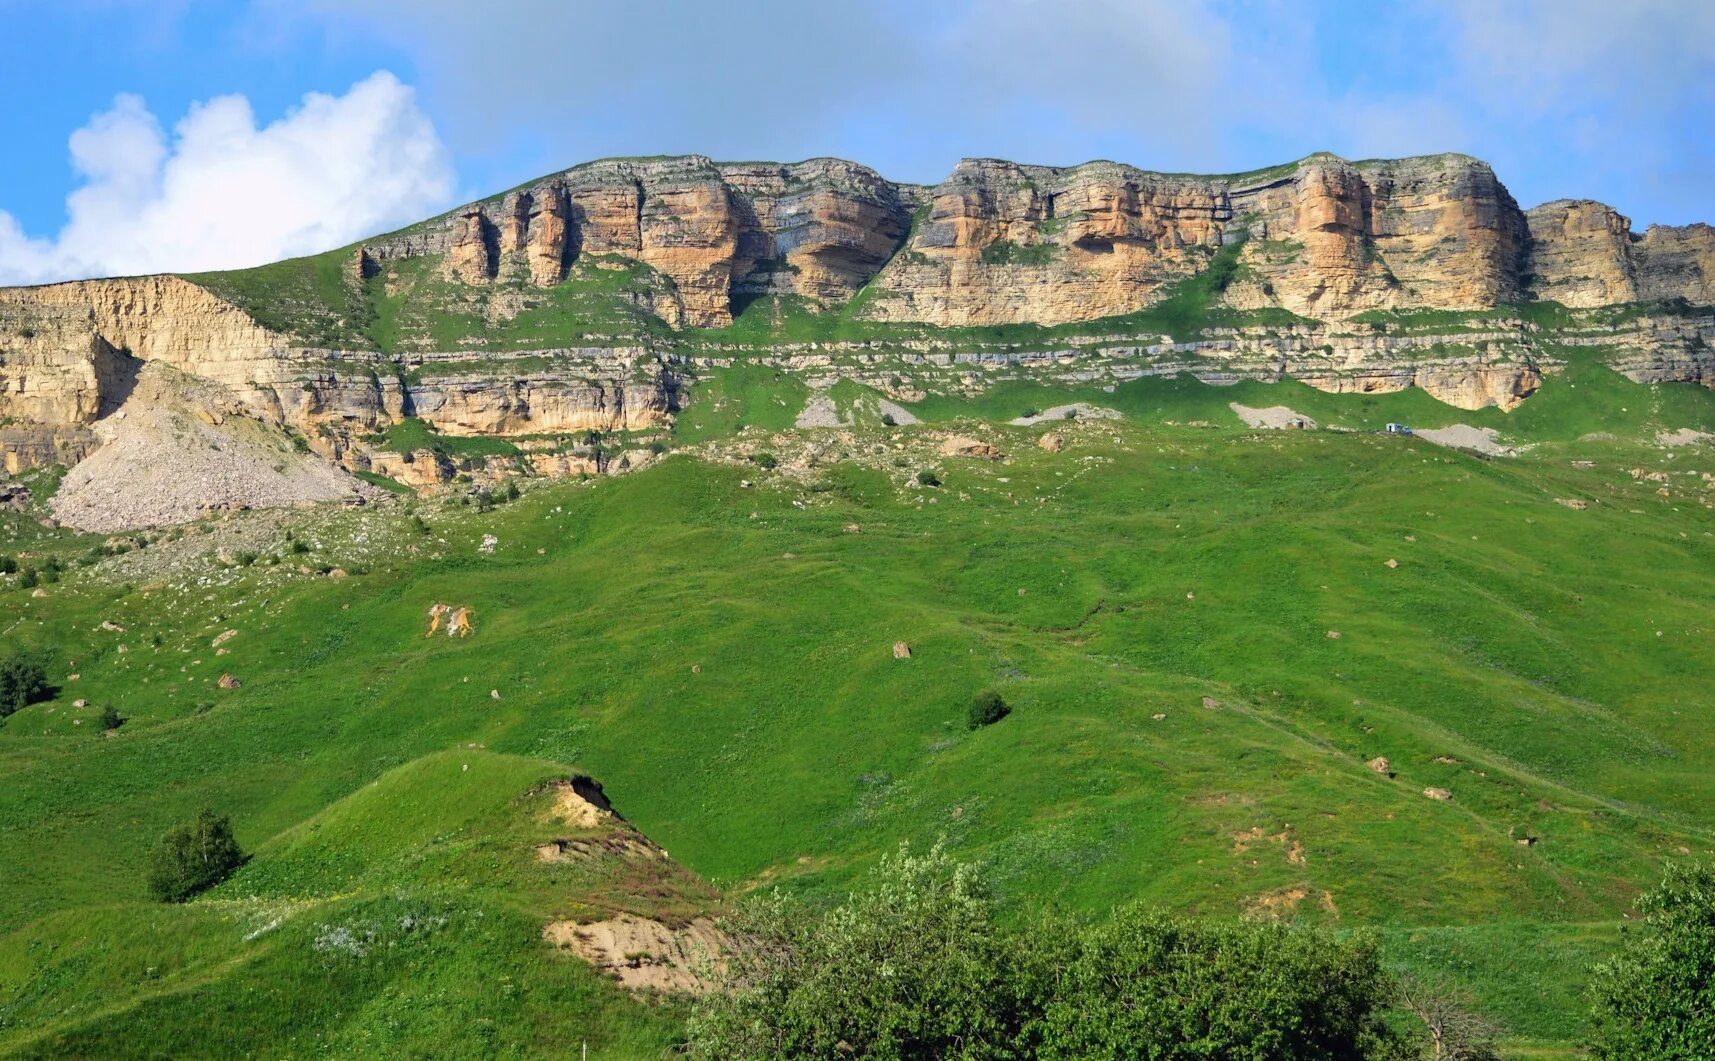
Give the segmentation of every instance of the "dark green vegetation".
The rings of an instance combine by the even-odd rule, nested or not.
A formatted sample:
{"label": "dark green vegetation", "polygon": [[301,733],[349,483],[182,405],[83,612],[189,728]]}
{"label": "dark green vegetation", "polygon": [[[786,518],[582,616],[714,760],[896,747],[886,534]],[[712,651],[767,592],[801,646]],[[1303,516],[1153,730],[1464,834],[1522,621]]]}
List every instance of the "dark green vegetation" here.
{"label": "dark green vegetation", "polygon": [[1715,1042],[1715,868],[1701,864],[1673,866],[1662,884],[1639,898],[1638,907],[1645,917],[1641,926],[1629,929],[1620,953],[1596,969],[1591,990],[1594,1006],[1591,1053],[1601,1061],[1648,1058],[1664,1061],[1690,1061],[1708,1057]]}
{"label": "dark green vegetation", "polygon": [[[32,703],[45,699],[52,694],[42,662],[34,657],[12,652],[0,658],[0,719],[8,716]],[[19,589],[33,588],[20,580]]]}
{"label": "dark green vegetation", "polygon": [[1010,708],[999,694],[991,690],[978,695],[967,710],[967,725],[969,729],[974,730],[996,723],[1010,713]]}
{"label": "dark green vegetation", "polygon": [[[681,1010],[629,1000],[540,937],[545,922],[630,909],[681,919],[713,899],[686,882],[534,858],[564,827],[543,823],[531,792],[577,768],[600,778],[617,808],[685,865],[731,894],[770,885],[811,902],[842,894],[903,838],[985,864],[1003,926],[1053,904],[1094,940],[1113,909],[1139,902],[1206,923],[1213,941],[1241,915],[1298,920],[1338,935],[1373,927],[1383,961],[1462,984],[1513,1050],[1561,1056],[1585,1034],[1587,970],[1616,946],[1619,920],[1670,859],[1715,853],[1715,718],[1707,709],[1715,610],[1715,516],[1705,505],[1709,450],[1648,445],[1658,429],[1715,430],[1715,396],[1690,386],[1634,386],[1593,362],[1577,361],[1514,414],[1458,412],[1414,394],[1338,398],[1292,383],[1221,388],[1163,379],[1088,391],[1018,383],[911,406],[925,420],[1001,419],[1082,399],[1125,414],[1027,429],[963,423],[1007,452],[1010,463],[940,457],[931,427],[866,428],[807,464],[774,433],[804,407],[803,381],[751,364],[707,375],[679,420],[679,442],[709,448],[621,478],[543,485],[490,512],[431,505],[394,513],[394,559],[343,581],[239,565],[226,582],[132,577],[129,555],[97,556],[39,597],[0,581],[7,649],[40,655],[57,696],[25,706],[0,725],[0,1051],[94,1055],[186,1052],[217,1016],[224,1054],[566,1052],[587,1037],[594,1057],[658,1056],[684,1033]],[[249,864],[190,903],[155,904],[144,885],[154,839],[204,806],[229,816]],[[1226,406],[1287,404],[1328,424],[1488,422],[1537,447],[1519,459],[1485,461],[1416,440],[1358,433],[1246,431]],[[5,548],[38,569],[104,544],[18,519]],[[471,606],[473,636],[423,638],[433,602]],[[1013,710],[1000,724],[968,729],[971,697],[992,688]],[[315,534],[314,561],[340,563],[340,542]],[[1060,454],[1035,447],[1048,426],[1068,439]],[[289,518],[308,542],[321,515]],[[927,491],[914,478],[929,466],[944,485]],[[773,452],[775,470],[740,458]]]}
{"label": "dark green vegetation", "polygon": [[873,882],[821,915],[778,897],[754,903],[730,920],[742,947],[724,976],[725,990],[706,997],[691,1023],[692,1054],[712,1059],[855,1056],[869,1058],[1024,1059],[1150,1058],[1171,1061],[1312,1058],[1340,1061],[1395,1055],[1380,1013],[1394,992],[1374,944],[1279,925],[1211,926],[1130,909],[1087,929],[1041,914],[1010,924],[999,922],[993,894],[974,867],[957,865],[938,847],[922,858],[900,852],[883,860]]}
{"label": "dark green vegetation", "polygon": [[[226,879],[243,863],[244,857],[233,837],[230,819],[204,808],[190,821],[172,827],[160,840],[153,853],[147,881],[151,895],[164,902],[182,902]],[[103,729],[118,729],[117,724]]]}

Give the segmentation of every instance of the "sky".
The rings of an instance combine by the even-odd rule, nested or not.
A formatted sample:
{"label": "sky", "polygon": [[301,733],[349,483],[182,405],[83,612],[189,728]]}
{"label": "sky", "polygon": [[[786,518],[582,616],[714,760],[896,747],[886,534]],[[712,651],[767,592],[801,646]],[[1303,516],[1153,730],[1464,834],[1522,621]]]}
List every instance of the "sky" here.
{"label": "sky", "polygon": [[698,153],[725,160],[851,157],[896,180],[936,183],[967,155],[1058,165],[1105,158],[1168,172],[1233,173],[1329,150],[1351,159],[1460,151],[1488,160],[1524,207],[1558,198],[1593,198],[1615,205],[1638,228],[1715,219],[1715,3],[1702,0],[540,0],[0,0],[0,283],[30,283],[84,276],[241,267],[333,248],[585,160],[615,155]]}

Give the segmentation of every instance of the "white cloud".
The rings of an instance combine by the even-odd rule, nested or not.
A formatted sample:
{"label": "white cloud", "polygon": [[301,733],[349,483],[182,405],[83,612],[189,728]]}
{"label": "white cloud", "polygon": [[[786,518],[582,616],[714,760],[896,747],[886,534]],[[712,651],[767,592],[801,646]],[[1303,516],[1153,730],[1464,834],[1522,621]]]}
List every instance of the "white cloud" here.
{"label": "white cloud", "polygon": [[54,239],[29,238],[11,215],[0,209],[0,283],[31,283],[87,276],[236,268],[325,250],[421,217],[449,204],[456,188],[451,161],[434,127],[418,106],[413,90],[386,72],[376,72],[339,97],[310,92],[284,117],[260,128],[245,96],[223,96],[193,105],[168,138],[141,98],[125,94],[70,137],[70,154],[81,185],[67,197],[67,224]]}

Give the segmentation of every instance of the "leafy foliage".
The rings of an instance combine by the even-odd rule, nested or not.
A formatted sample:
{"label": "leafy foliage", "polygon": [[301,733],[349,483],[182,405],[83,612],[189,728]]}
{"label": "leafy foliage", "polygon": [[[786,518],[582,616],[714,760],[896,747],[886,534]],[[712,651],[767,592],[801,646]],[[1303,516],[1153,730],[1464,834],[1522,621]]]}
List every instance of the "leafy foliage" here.
{"label": "leafy foliage", "polygon": [[1641,930],[1628,933],[1618,954],[1595,968],[1589,991],[1592,999],[1591,1054],[1599,1061],[1690,1061],[1708,1058],[1715,1045],[1715,866],[1694,863],[1670,866],[1661,885],[1640,897],[1637,908],[1645,915]]}
{"label": "leafy foliage", "polygon": [[998,692],[990,691],[983,692],[974,698],[967,711],[968,728],[974,730],[987,726],[999,721],[1008,715],[1011,709]]}
{"label": "leafy foliage", "polygon": [[44,667],[38,658],[22,654],[14,653],[0,659],[0,718],[6,717],[32,703],[45,699],[52,694],[47,681]]}
{"label": "leafy foliage", "polygon": [[162,837],[153,854],[147,882],[151,893],[163,902],[182,902],[227,878],[244,863],[244,857],[233,835],[229,818],[204,808],[192,820],[173,827]]}
{"label": "leafy foliage", "polygon": [[938,845],[924,857],[904,849],[883,860],[865,887],[828,912],[816,914],[779,895],[753,903],[738,917],[737,948],[724,973],[726,990],[704,998],[690,1023],[691,1052],[703,1058],[825,1057],[970,1059],[1140,1057],[1170,1061],[1202,1059],[1368,1058],[1393,1044],[1377,1018],[1392,989],[1374,946],[1273,924],[1203,925],[1137,909],[1124,910],[1109,922],[1080,932],[1054,918],[1039,918],[1013,927],[996,920],[993,893],[976,867],[956,862]]}

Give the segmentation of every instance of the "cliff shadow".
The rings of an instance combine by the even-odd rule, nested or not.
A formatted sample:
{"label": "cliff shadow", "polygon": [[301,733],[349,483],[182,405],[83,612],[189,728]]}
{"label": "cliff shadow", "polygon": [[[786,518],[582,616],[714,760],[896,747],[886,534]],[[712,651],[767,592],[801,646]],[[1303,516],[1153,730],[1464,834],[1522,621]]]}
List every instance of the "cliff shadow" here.
{"label": "cliff shadow", "polygon": [[100,349],[95,360],[95,369],[98,399],[98,418],[105,418],[121,407],[135,390],[144,361],[131,355],[128,350],[117,348],[99,339]]}

